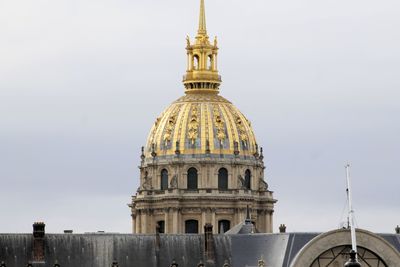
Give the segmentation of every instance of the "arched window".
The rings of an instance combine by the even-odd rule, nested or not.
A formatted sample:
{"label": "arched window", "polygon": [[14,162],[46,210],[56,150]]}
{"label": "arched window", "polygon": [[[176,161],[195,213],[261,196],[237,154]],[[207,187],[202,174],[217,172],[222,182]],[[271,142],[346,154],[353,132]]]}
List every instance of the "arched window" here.
{"label": "arched window", "polygon": [[228,172],[226,168],[220,168],[218,174],[218,189],[221,190],[227,190],[228,188]]}
{"label": "arched window", "polygon": [[186,220],[185,223],[185,233],[197,233],[199,232],[198,225],[198,221],[196,220]]}
{"label": "arched window", "polygon": [[227,232],[230,228],[230,221],[228,220],[222,220],[218,221],[218,233],[223,233]]}
{"label": "arched window", "polygon": [[207,66],[208,70],[213,70],[213,57],[214,56],[210,55],[209,54],[207,62]]}
{"label": "arched window", "polygon": [[161,233],[165,233],[165,221],[161,220],[163,221],[159,221],[157,222],[158,228],[158,232]]}
{"label": "arched window", "polygon": [[198,55],[194,55],[193,60],[194,61],[193,64],[193,68],[194,70],[198,70],[199,68],[199,57]]}
{"label": "arched window", "polygon": [[248,168],[245,172],[245,176],[244,187],[247,189],[251,189],[251,172]]}
{"label": "arched window", "polygon": [[163,190],[167,190],[168,188],[168,171],[165,169],[164,168],[161,172],[161,178],[160,185],[161,185],[160,189]]}
{"label": "arched window", "polygon": [[192,167],[192,168],[189,169],[187,175],[187,188],[190,190],[194,190],[198,189],[198,176],[197,169],[196,169]]}

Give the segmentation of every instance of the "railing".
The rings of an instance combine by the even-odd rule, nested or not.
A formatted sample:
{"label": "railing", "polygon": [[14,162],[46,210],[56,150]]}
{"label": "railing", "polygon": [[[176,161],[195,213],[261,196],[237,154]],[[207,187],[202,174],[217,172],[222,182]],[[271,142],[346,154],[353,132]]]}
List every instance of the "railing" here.
{"label": "railing", "polygon": [[183,74],[183,79],[184,81],[189,80],[208,80],[217,81],[221,82],[221,77],[222,76],[211,73],[192,73],[184,75]]}

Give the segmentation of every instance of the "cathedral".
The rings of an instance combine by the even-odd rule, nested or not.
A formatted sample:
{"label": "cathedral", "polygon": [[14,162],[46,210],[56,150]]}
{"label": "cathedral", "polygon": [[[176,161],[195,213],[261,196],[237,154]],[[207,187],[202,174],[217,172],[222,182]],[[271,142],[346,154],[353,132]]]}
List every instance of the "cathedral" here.
{"label": "cathedral", "polygon": [[187,56],[187,69],[183,79],[185,95],[173,102],[155,121],[142,152],[140,170],[140,186],[130,205],[132,211],[133,233],[155,233],[157,225],[162,233],[203,233],[202,226],[209,223],[215,226],[214,233],[223,233],[244,220],[248,206],[251,212],[251,218],[259,232],[272,233],[274,204],[276,201],[265,180],[262,148],[259,148],[249,120],[230,102],[219,94],[221,78],[218,72],[218,46],[216,37],[212,42],[207,34],[204,1],[201,1],[199,23],[197,35],[192,42],[187,36],[186,52]]}
{"label": "cathedral", "polygon": [[[219,94],[221,78],[218,72],[218,43],[216,38],[211,40],[207,33],[204,0],[200,0],[200,14],[197,35],[193,41],[188,36],[186,42],[187,66],[186,73],[183,77],[184,95],[174,102],[156,119],[141,153],[140,174],[140,185],[129,206],[132,219],[132,233],[126,234],[99,232],[78,234],[69,229],[61,233],[45,233],[45,222],[34,222],[32,234],[0,234],[0,267],[205,267],[340,267],[344,266],[383,267],[400,267],[400,227],[396,226],[394,234],[377,234],[361,229],[348,228],[336,229],[323,233],[292,233],[286,231],[286,225],[280,224],[279,233],[273,233],[273,218],[274,206],[277,201],[270,190],[264,174],[263,150],[257,142],[249,120],[230,102]],[[356,236],[357,246],[353,242]]]}

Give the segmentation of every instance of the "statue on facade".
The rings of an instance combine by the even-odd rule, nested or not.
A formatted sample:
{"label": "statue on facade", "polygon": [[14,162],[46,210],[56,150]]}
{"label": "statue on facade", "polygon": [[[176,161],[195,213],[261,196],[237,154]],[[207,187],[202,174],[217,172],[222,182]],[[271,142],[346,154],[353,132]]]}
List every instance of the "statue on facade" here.
{"label": "statue on facade", "polygon": [[237,182],[238,186],[238,189],[242,189],[245,188],[245,180],[239,173],[238,178],[238,184]]}
{"label": "statue on facade", "polygon": [[262,179],[260,179],[259,188],[260,191],[267,191],[268,189],[268,184]]}
{"label": "statue on facade", "polygon": [[176,173],[172,178],[170,184],[170,188],[172,189],[176,189],[178,185],[178,181],[177,180],[178,178]]}
{"label": "statue on facade", "polygon": [[144,181],[142,186],[144,190],[148,190],[151,189],[152,185],[152,177],[148,175],[148,173],[146,170],[144,177]]}

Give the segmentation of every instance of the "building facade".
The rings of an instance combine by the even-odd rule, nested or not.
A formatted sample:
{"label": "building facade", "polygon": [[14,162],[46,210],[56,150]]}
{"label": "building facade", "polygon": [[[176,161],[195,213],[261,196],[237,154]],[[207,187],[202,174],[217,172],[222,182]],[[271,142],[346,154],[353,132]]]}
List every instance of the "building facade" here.
{"label": "building facade", "polygon": [[183,79],[186,94],[174,102],[157,118],[149,134],[146,146],[142,150],[140,170],[140,186],[130,205],[132,217],[132,233],[155,233],[157,224],[161,233],[196,233],[203,232],[202,227],[207,223],[214,225],[214,233],[224,232],[245,219],[247,206],[251,211],[251,218],[260,232],[272,232],[274,204],[276,202],[264,178],[264,168],[262,149],[258,147],[250,122],[231,102],[219,95],[219,89],[221,82],[217,64],[218,50],[217,38],[210,42],[206,27],[204,0],[201,0],[198,32],[193,42],[187,36],[187,69]]}

